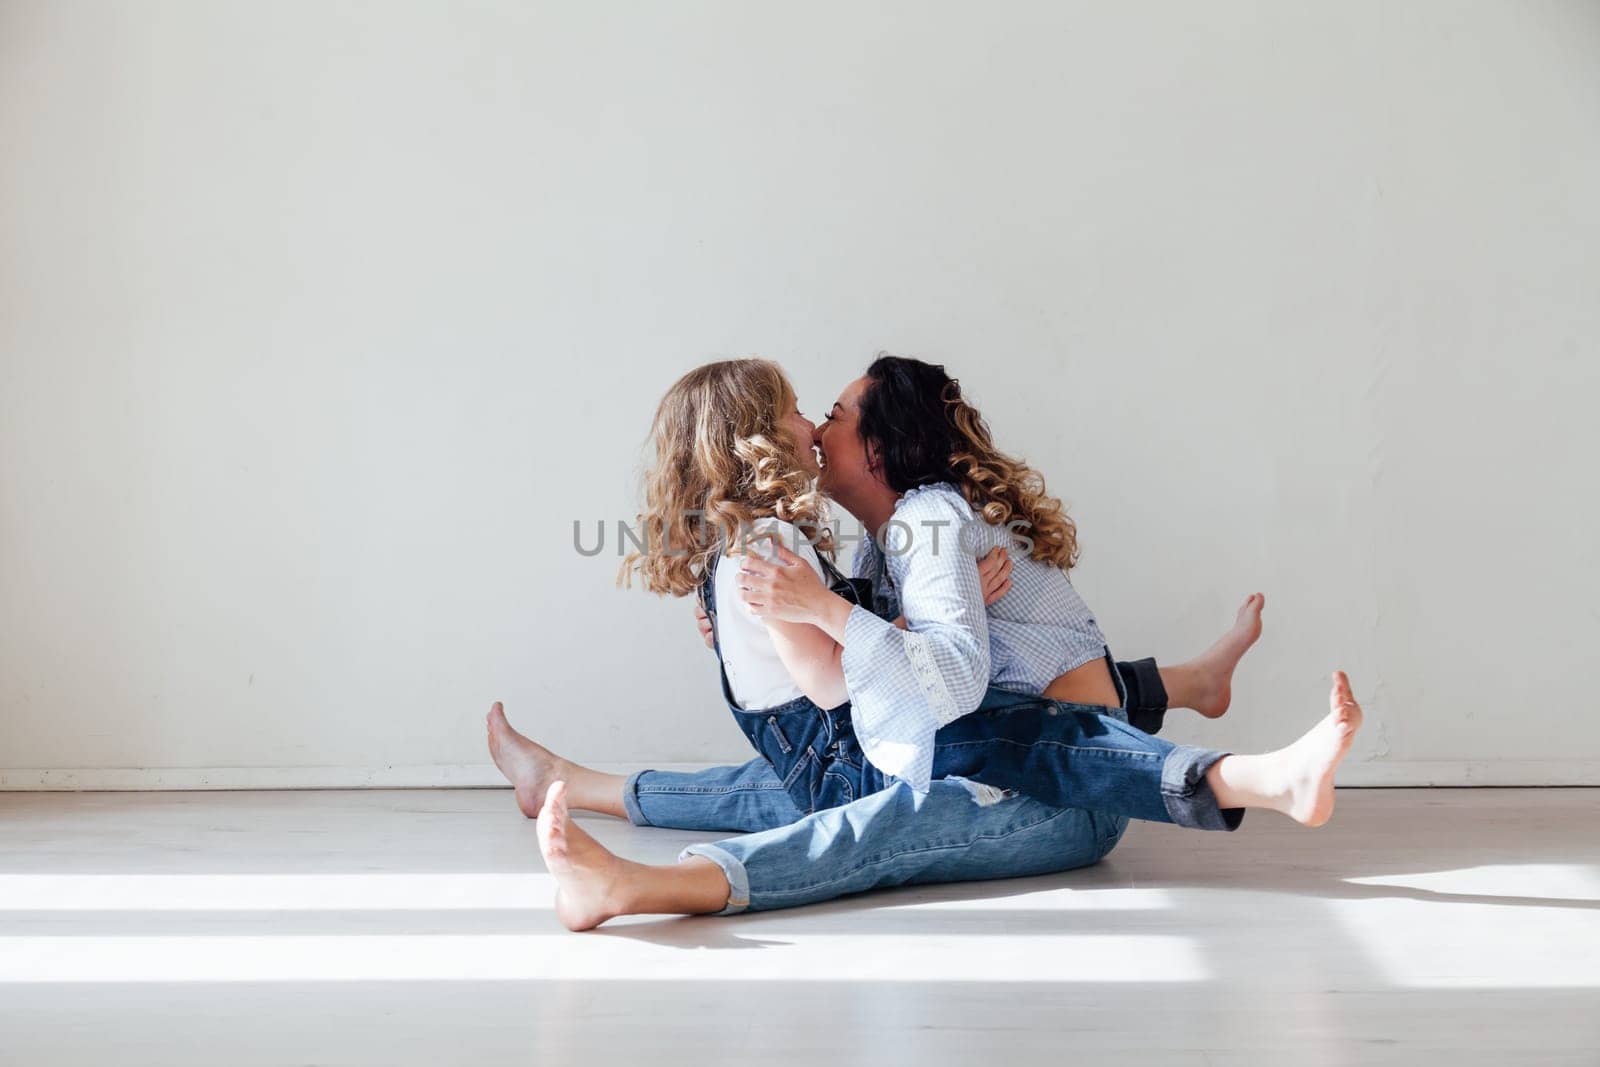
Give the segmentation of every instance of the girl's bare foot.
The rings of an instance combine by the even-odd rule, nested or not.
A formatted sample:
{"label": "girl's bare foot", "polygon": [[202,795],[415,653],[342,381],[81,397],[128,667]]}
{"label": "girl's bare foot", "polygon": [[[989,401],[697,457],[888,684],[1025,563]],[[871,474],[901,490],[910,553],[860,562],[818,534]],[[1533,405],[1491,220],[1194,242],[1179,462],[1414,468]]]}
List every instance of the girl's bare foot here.
{"label": "girl's bare foot", "polygon": [[[1262,630],[1261,614],[1264,607],[1264,594],[1256,593],[1248,597],[1238,611],[1234,625],[1200,656],[1172,670],[1182,679],[1177,689],[1181,694],[1181,699],[1172,698],[1172,706],[1191,707],[1207,718],[1220,718],[1231,705],[1231,678],[1241,658],[1260,637]],[[1175,687],[1168,684],[1170,695]]]}
{"label": "girl's bare foot", "polygon": [[564,777],[565,761],[513,729],[506,718],[502,704],[497,701],[492,706],[487,717],[488,746],[495,765],[513,786],[519,808],[527,818],[537,818],[550,785],[557,779]]}
{"label": "girl's bare foot", "polygon": [[622,912],[615,902],[614,895],[628,863],[606,849],[571,819],[566,802],[566,782],[557,780],[550,785],[537,818],[537,838],[546,866],[558,885],[555,908],[557,917],[570,931],[590,930]]}

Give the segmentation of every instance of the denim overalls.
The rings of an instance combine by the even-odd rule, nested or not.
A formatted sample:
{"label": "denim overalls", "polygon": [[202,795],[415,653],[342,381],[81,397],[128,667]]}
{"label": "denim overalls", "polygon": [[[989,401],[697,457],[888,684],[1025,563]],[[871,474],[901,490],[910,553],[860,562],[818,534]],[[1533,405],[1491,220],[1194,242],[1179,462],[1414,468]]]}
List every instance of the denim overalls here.
{"label": "denim overalls", "polygon": [[[702,606],[711,622],[724,700],[736,723],[758,753],[770,763],[796,807],[806,813],[837,807],[883,788],[888,779],[866,760],[854,735],[849,702],[824,710],[803,695],[773,708],[748,710],[737,706],[722,662],[715,595],[715,576],[721,553],[711,557],[701,589]],[[818,554],[831,591],[857,605],[871,607],[871,580],[846,578],[827,558]]]}

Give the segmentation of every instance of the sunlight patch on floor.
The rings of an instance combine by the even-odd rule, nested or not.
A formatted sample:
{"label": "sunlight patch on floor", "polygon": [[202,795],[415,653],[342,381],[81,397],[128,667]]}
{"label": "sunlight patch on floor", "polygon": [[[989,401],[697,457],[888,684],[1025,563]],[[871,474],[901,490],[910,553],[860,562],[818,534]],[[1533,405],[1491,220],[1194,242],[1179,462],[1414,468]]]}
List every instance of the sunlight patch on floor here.
{"label": "sunlight patch on floor", "polygon": [[1562,989],[1600,987],[1600,894],[1600,878],[1592,866],[1577,864],[1497,864],[1445,870],[1346,879],[1377,891],[1367,899],[1329,900],[1327,904],[1345,931],[1390,984],[1404,988]]}
{"label": "sunlight patch on floor", "polygon": [[1345,880],[1360,885],[1405,887],[1443,894],[1472,894],[1527,899],[1586,900],[1600,909],[1600,869],[1588,864],[1536,864],[1497,864],[1402,874],[1349,878]]}
{"label": "sunlight patch on floor", "polygon": [[974,896],[943,900],[920,900],[888,907],[882,910],[955,911],[1003,912],[1008,911],[1144,911],[1167,910],[1176,906],[1173,894],[1165,889],[1136,889],[1132,888],[1096,889],[1064,888],[1006,895]]}
{"label": "sunlight patch on floor", "polygon": [[0,911],[361,911],[365,910],[550,909],[555,890],[553,878],[543,872],[512,874],[283,874],[84,875],[18,874],[0,875]]}
{"label": "sunlight patch on floor", "polygon": [[1187,938],[1169,936],[933,935],[809,935],[790,931],[742,937],[726,922],[707,924],[706,950],[685,952],[685,943],[660,943],[617,934],[441,936],[0,936],[0,983],[129,982],[197,982],[601,980],[876,982],[880,981],[971,982],[979,972],[1005,982],[1198,982],[1210,977],[1195,945]]}

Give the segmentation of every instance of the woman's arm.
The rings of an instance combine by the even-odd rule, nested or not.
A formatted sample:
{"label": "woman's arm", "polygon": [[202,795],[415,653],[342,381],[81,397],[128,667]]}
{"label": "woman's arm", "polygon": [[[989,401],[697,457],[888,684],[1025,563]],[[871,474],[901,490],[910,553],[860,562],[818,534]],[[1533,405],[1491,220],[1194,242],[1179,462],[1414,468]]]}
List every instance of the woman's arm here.
{"label": "woman's arm", "polygon": [[[780,658],[795,684],[819,707],[834,708],[849,699],[842,665],[843,647],[819,626],[773,618],[770,600],[790,601],[791,597],[811,604],[819,617],[840,616],[830,624],[841,630],[852,605],[824,586],[818,576],[797,557],[781,551],[778,565],[797,568],[791,572],[795,584],[784,591],[781,580],[776,590],[770,584],[752,599],[746,577],[741,574],[741,594],[754,613],[762,617]],[[1011,562],[1004,548],[998,546],[976,561],[985,606],[991,605],[1010,591]],[[902,632],[908,628],[904,615],[892,621]],[[703,627],[709,644],[709,622]]]}
{"label": "woman's arm", "polygon": [[[1004,546],[996,546],[977,560],[979,577],[983,592],[985,608],[991,606],[1010,591],[1012,566]],[[910,629],[903,614],[893,619],[893,625],[902,630]]]}

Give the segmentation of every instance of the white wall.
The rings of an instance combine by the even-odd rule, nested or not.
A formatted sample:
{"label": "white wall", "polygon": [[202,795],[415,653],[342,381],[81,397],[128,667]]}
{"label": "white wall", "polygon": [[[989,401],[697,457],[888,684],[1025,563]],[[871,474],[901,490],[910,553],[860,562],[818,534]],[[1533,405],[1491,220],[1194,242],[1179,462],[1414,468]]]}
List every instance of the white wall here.
{"label": "white wall", "polygon": [[948,362],[1009,446],[1044,469],[1079,519],[1086,553],[1077,580],[1123,656],[1194,652],[1254,588],[1269,594],[1267,635],[1242,672],[1236,711],[1216,726],[1182,722],[1174,735],[1248,749],[1282,743],[1318,715],[1329,668],[1347,666],[1371,715],[1348,781],[1600,781],[1595,463],[1600,294],[1600,6],[1591,3],[635,4],[0,3],[0,767],[3,786],[488,781],[480,717],[493,698],[559,751],[604,764],[744,758],[684,605],[612,589],[613,560],[573,552],[572,520],[630,516],[646,425],[661,391],[696,361],[758,352],[783,361],[816,415],[879,347]]}

